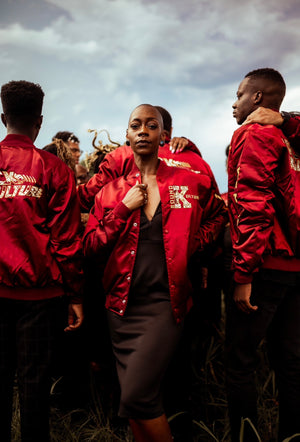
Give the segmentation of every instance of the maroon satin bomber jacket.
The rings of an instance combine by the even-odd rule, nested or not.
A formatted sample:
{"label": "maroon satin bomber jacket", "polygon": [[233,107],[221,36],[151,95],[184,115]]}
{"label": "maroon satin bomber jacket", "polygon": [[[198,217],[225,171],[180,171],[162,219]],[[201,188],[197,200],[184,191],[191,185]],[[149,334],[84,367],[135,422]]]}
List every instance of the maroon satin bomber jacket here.
{"label": "maroon satin bomber jacket", "polygon": [[[166,257],[171,303],[174,316],[177,322],[181,322],[191,305],[191,284],[188,277],[187,266],[190,258],[196,250],[202,251],[217,237],[227,220],[227,212],[224,202],[216,190],[214,181],[210,175],[199,171],[192,171],[188,169],[168,164],[168,160],[161,160],[157,172],[157,181],[161,198],[163,238]],[[141,182],[139,169],[134,164],[130,173],[109,183],[96,195],[94,207],[91,212],[84,236],[84,251],[87,256],[96,256],[101,261],[104,268],[103,283],[106,295],[106,307],[120,315],[124,315],[128,299],[138,243],[140,220],[140,210],[131,211],[121,202],[130,187],[134,186],[137,180]]]}
{"label": "maroon satin bomber jacket", "polygon": [[70,168],[53,154],[36,148],[27,136],[9,134],[0,144],[0,236],[1,240],[0,255],[0,297],[24,300],[40,300],[60,296],[66,293],[71,296],[73,302],[80,302],[83,291],[82,246],[80,231],[80,210],[76,192],[74,175]]}
{"label": "maroon satin bomber jacket", "polygon": [[292,148],[280,129],[270,125],[264,126],[257,124],[241,126],[233,135],[228,160],[228,204],[233,246],[233,260],[234,280],[239,283],[247,283],[252,281],[253,274],[262,268],[286,271],[300,271],[300,157]]}

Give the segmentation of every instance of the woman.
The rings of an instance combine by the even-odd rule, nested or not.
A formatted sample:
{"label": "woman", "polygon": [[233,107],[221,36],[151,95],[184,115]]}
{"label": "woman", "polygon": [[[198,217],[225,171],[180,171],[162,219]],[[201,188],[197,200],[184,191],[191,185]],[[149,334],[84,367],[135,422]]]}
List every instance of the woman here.
{"label": "woman", "polygon": [[163,124],[161,115],[157,109],[150,105],[140,105],[131,114],[126,136],[133,151],[135,164],[128,174],[109,183],[98,193],[87,225],[84,242],[86,256],[96,256],[104,268],[103,283],[106,294],[106,303],[114,352],[116,357],[118,375],[121,387],[120,416],[128,418],[136,441],[171,441],[172,437],[168,423],[162,407],[160,389],[163,376],[181,335],[184,317],[191,305],[190,288],[187,267],[190,258],[196,250],[202,251],[216,236],[224,225],[226,215],[222,199],[212,191],[212,179],[207,175],[171,165],[158,159],[158,147],[163,138]]}

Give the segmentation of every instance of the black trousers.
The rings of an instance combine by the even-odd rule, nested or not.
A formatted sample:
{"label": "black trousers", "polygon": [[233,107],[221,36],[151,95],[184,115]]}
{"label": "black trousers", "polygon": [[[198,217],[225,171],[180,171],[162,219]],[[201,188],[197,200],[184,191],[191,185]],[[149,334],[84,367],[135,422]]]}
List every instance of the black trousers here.
{"label": "black trousers", "polygon": [[49,438],[49,396],[51,384],[51,365],[57,337],[62,332],[65,301],[61,298],[56,298],[40,301],[20,301],[0,298],[0,437],[2,442],[11,441],[11,426],[13,387],[16,370],[20,403],[21,428],[22,442],[32,441],[47,442]]}
{"label": "black trousers", "polygon": [[[255,371],[258,363],[257,349],[263,338],[267,338],[268,347],[271,364],[275,371],[279,395],[279,433],[278,438],[280,442],[287,437],[300,432],[300,274],[295,273],[261,270],[253,282],[251,300],[252,304],[258,306],[258,310],[248,315],[240,311],[233,303],[229,306],[227,320],[226,351],[227,387],[229,411],[233,442],[239,441],[239,434],[241,418],[250,418],[253,423],[257,425],[257,401]],[[245,435],[244,441],[258,440],[249,433]]]}

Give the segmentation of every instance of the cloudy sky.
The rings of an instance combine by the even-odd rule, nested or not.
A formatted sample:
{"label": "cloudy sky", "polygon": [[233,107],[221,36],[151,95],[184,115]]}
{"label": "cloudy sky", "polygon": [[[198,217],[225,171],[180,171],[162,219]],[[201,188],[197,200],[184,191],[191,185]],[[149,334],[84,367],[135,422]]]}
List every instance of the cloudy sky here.
{"label": "cloudy sky", "polygon": [[[195,142],[214,172],[221,191],[226,190],[225,148],[237,126],[232,117],[232,106],[239,82],[248,71],[262,67],[272,67],[279,70],[285,78],[288,90],[282,110],[300,110],[300,0],[292,0],[169,0],[0,0],[0,83],[22,79],[39,83],[45,91],[44,123],[36,143],[37,147],[44,147],[58,130],[70,130],[80,138],[82,150],[92,152],[90,129],[107,129],[113,140],[123,142],[129,114],[136,105],[147,102],[167,108],[173,116],[174,136],[185,136]],[[6,134],[3,126],[0,130],[1,139]]]}

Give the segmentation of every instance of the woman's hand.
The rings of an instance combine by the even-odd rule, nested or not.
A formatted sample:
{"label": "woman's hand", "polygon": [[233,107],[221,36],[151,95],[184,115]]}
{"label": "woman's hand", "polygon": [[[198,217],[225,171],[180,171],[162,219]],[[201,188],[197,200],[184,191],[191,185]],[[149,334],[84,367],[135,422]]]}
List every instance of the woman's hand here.
{"label": "woman's hand", "polygon": [[188,145],[189,143],[188,139],[187,139],[183,137],[176,137],[172,138],[169,144],[170,146],[170,148],[169,148],[172,153],[179,153],[183,151]]}
{"label": "woman's hand", "polygon": [[135,185],[129,190],[125,196],[122,201],[128,208],[128,209],[132,211],[137,209],[147,203],[148,199],[147,188],[147,184],[140,184],[139,185],[138,180]]}
{"label": "woman's hand", "polygon": [[279,111],[274,111],[268,108],[260,107],[254,111],[250,114],[249,114],[247,118],[244,122],[243,125],[258,123],[262,125],[270,125],[281,126],[284,120],[282,116]]}

